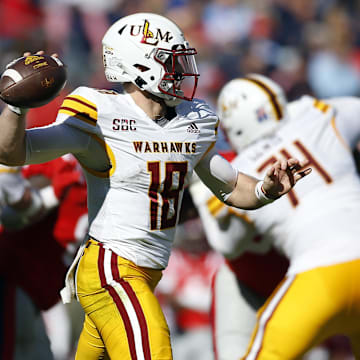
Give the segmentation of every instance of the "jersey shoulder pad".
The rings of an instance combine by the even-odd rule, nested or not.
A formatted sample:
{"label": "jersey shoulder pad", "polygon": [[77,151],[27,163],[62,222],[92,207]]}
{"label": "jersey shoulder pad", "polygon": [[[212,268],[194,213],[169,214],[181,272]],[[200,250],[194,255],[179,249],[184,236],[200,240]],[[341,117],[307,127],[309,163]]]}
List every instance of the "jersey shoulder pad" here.
{"label": "jersey shoulder pad", "polygon": [[[290,102],[287,107],[289,114],[291,120],[297,119],[300,117],[308,118],[313,118],[313,116],[329,115],[332,116],[334,111],[334,109],[327,100],[321,100],[316,98],[309,95],[305,95],[295,101]],[[310,116],[305,116],[307,114]]]}
{"label": "jersey shoulder pad", "polygon": [[56,122],[65,122],[70,125],[79,128],[88,132],[96,133],[99,107],[101,106],[101,94],[94,89],[87,87],[79,87],[67,96],[66,96],[58,112]]}
{"label": "jersey shoulder pad", "polygon": [[177,107],[177,111],[179,115],[185,116],[193,121],[196,120],[207,119],[216,122],[218,121],[218,117],[208,104],[204,101],[199,99],[194,99],[191,101],[184,101]]}

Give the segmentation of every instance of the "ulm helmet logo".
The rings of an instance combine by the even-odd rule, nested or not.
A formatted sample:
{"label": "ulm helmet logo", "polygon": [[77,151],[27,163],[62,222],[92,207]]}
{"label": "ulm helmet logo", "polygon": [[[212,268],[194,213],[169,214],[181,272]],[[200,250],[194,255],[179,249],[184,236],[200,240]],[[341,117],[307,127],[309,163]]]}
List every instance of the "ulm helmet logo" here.
{"label": "ulm helmet logo", "polygon": [[[163,34],[160,28],[156,28],[156,33],[152,31],[150,29],[150,23],[148,20],[144,20],[144,24],[142,25],[131,25],[130,28],[130,35],[133,36],[139,36],[141,33],[142,35],[141,43],[148,44],[148,45],[157,46],[159,42],[159,41],[163,41],[167,43],[169,43],[173,38],[173,37],[169,31],[167,31]],[[124,30],[123,28],[122,31]]]}

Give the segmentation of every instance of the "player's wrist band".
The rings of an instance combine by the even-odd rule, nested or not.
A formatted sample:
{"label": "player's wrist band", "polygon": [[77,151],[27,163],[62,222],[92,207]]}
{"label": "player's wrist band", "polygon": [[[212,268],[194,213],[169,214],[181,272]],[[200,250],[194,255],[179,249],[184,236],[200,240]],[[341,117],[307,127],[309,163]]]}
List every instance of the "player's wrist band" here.
{"label": "player's wrist band", "polygon": [[20,108],[12,105],[8,104],[9,111],[10,109],[11,111],[19,116],[24,115],[26,113],[27,109]]}
{"label": "player's wrist band", "polygon": [[266,204],[270,203],[276,200],[276,198],[272,198],[268,196],[265,192],[263,188],[263,180],[259,181],[258,181],[255,187],[255,194],[257,198],[258,199],[262,202],[260,203]]}

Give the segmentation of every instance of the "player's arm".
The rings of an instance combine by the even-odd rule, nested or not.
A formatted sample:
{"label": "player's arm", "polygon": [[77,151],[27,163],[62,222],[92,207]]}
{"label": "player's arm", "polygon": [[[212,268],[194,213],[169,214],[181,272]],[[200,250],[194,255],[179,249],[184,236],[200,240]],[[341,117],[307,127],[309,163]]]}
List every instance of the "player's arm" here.
{"label": "player's arm", "polygon": [[17,115],[10,110],[5,108],[0,117],[0,163],[9,166],[47,162],[68,153],[71,153],[80,156],[87,151],[91,138],[87,133],[63,123],[25,130],[25,119],[23,115]]}
{"label": "player's arm", "polygon": [[199,163],[194,169],[200,178],[220,200],[224,201],[228,205],[244,209],[255,209],[275,200],[288,192],[295,185],[297,181],[311,172],[311,168],[300,172],[297,171],[306,164],[296,159],[277,161],[268,171],[264,179],[260,181],[253,177],[240,172],[236,169],[226,160],[213,150],[208,153]]}
{"label": "player's arm", "polygon": [[11,110],[6,106],[2,112],[0,116],[0,163],[11,166],[22,165],[24,164],[26,155],[25,136],[25,110],[20,115]]}
{"label": "player's arm", "polygon": [[[23,165],[25,161],[26,157],[25,132],[26,122],[25,118],[26,118],[27,109],[22,109],[11,105],[7,105],[0,115],[0,163],[5,165],[14,166]],[[45,51],[38,51],[36,55],[43,55]],[[25,52],[22,56],[28,56],[32,54],[29,52]],[[57,54],[53,54],[54,58],[59,56]],[[11,62],[7,67],[11,65]],[[16,61],[15,59],[12,63]]]}

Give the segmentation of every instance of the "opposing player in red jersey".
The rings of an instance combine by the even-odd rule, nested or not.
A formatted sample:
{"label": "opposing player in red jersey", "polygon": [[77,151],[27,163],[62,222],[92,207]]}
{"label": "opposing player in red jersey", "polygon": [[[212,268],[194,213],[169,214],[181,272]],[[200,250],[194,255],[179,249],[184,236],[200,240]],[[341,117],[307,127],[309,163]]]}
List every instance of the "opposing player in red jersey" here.
{"label": "opposing player in red jersey", "polygon": [[[22,170],[23,177],[37,187],[41,188],[39,192],[41,196],[42,206],[47,209],[46,215],[39,220],[20,229],[14,229],[19,222],[19,218],[13,211],[8,217],[12,216],[12,220],[6,219],[5,224],[9,227],[0,236],[0,242],[2,250],[1,272],[5,279],[19,287],[28,295],[38,310],[43,311],[46,319],[53,318],[54,314],[63,314],[56,317],[57,324],[46,323],[51,342],[51,346],[57,359],[69,354],[70,338],[69,321],[66,317],[66,312],[60,303],[59,291],[63,286],[67,265],[66,256],[71,258],[79,243],[85,236],[87,229],[87,212],[86,185],[76,160],[71,156],[65,156],[43,164],[26,166]],[[59,340],[59,330],[62,334]],[[62,343],[57,345],[58,340]],[[58,329],[54,333],[53,329]]]}
{"label": "opposing player in red jersey", "polygon": [[[2,226],[0,228],[0,298],[1,302],[0,313],[0,358],[4,360],[22,359],[26,356],[36,358],[41,356],[45,360],[53,359],[42,319],[38,310],[31,298],[19,285],[14,278],[14,274],[17,270],[17,259],[18,255],[15,250],[20,246],[15,237],[10,237],[4,229],[4,225],[18,230],[42,218],[44,214],[44,204],[40,193],[31,187],[30,183],[21,175],[21,169],[0,166],[0,214]],[[28,263],[24,257],[23,261],[25,268]],[[31,272],[31,268],[27,267],[27,272]]]}

